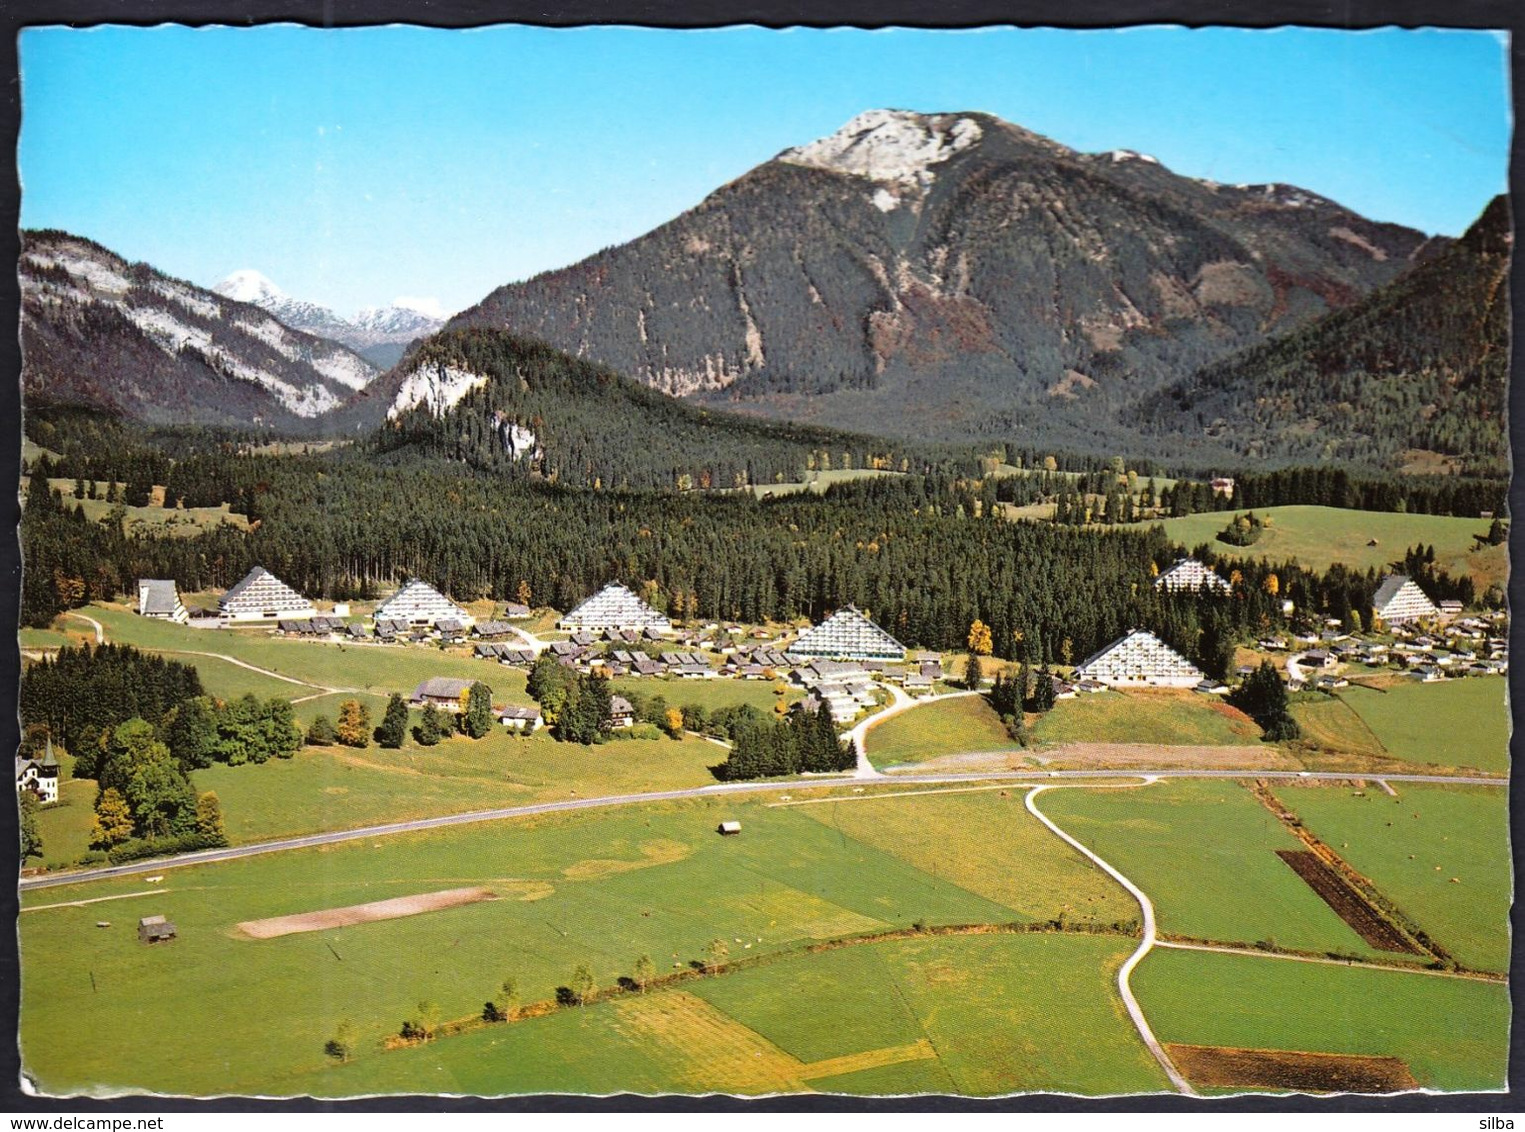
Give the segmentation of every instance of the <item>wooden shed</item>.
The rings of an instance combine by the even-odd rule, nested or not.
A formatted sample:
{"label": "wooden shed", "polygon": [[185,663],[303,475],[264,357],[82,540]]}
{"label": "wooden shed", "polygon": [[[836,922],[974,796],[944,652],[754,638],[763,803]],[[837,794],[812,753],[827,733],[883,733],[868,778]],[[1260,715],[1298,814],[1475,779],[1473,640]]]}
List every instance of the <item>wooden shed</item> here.
{"label": "wooden shed", "polygon": [[176,939],[176,926],[163,915],[155,915],[146,917],[140,919],[138,925],[138,937],[141,942],[149,944]]}
{"label": "wooden shed", "polygon": [[717,828],[717,832],[723,836],[736,835],[741,832],[741,822],[732,820],[734,821],[722,821]]}

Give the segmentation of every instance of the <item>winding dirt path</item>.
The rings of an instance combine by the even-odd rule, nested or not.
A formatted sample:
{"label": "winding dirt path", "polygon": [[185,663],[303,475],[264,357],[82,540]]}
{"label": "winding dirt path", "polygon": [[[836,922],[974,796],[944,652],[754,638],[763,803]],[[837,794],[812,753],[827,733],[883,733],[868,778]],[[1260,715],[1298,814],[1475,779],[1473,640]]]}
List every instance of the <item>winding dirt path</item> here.
{"label": "winding dirt path", "polygon": [[[1084,855],[1125,888],[1139,903],[1142,913],[1142,939],[1138,947],[1123,964],[1118,973],[1118,987],[1125,1006],[1141,1038],[1177,1091],[1190,1096],[1197,1095],[1188,1081],[1179,1072],[1163,1046],[1155,1036],[1130,986],[1130,974],[1155,945],[1157,933],[1153,906],[1147,895],[1118,870],[1078,840],[1067,833],[1038,809],[1035,799],[1045,791],[1064,787],[1041,784],[1028,791],[1025,802],[1028,811],[1060,838]],[[1140,784],[1127,784],[1117,788],[1132,788],[1136,785],[1150,785],[1158,779],[1147,776]]]}
{"label": "winding dirt path", "polygon": [[93,626],[97,645],[104,644],[106,639],[103,625],[94,618],[77,611],[71,610],[65,612],[65,616],[71,617],[85,621]]}

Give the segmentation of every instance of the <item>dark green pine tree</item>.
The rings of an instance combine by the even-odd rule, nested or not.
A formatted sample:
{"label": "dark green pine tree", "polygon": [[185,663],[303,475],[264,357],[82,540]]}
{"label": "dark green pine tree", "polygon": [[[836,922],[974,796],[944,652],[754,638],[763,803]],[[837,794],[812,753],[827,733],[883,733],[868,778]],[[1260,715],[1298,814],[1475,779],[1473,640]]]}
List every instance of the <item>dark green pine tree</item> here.
{"label": "dark green pine tree", "polygon": [[479,681],[471,685],[469,690],[466,710],[461,717],[461,730],[473,739],[483,738],[491,731],[493,723],[492,710],[492,689],[487,685]]}
{"label": "dark green pine tree", "polygon": [[394,692],[390,697],[382,722],[378,728],[376,738],[382,748],[397,749],[401,747],[406,737],[409,715],[407,706],[400,694]]}

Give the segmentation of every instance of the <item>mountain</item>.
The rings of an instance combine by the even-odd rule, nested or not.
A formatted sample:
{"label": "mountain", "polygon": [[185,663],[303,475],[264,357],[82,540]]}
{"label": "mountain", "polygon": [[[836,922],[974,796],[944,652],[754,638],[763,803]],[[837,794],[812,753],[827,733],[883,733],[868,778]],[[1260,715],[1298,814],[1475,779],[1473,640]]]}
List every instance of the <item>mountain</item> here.
{"label": "mountain", "polygon": [[1508,282],[1512,238],[1507,197],[1496,197],[1463,237],[1350,308],[1326,316],[1300,330],[1212,365],[1142,401],[1138,415],[1148,431],[1164,435],[1196,430],[1248,457],[1353,462],[1426,470],[1469,470],[1507,474],[1507,401],[1510,306]]}
{"label": "mountain", "polygon": [[831,136],[787,151],[714,192],[696,207],[646,235],[560,270],[499,288],[449,324],[510,329],[611,367],[665,392],[770,414],[901,435],[1086,438],[1129,434],[1121,410],[1189,371],[1355,301],[1401,272],[1426,240],[1417,230],[1369,221],[1319,195],[1287,185],[1223,185],[1176,175],[1152,157],[1126,150],[1083,154],[984,113],[928,114],[883,109],[862,114]]}
{"label": "mountain", "polygon": [[92,241],[56,230],[23,232],[19,270],[22,292],[23,391],[28,398],[95,406],[151,423],[256,424],[298,433],[317,432],[325,415],[366,387],[377,374],[376,368],[342,345],[288,327],[257,305],[209,292],[140,263],[132,264]]}
{"label": "mountain", "polygon": [[395,365],[411,342],[439,330],[444,324],[444,320],[410,307],[396,304],[382,308],[366,308],[352,321],[319,304],[291,297],[258,271],[243,268],[227,276],[211,288],[218,294],[261,307],[290,327],[340,343],[364,357],[381,370]]}
{"label": "mountain", "polygon": [[[801,480],[813,468],[928,469],[947,453],[931,445],[897,442],[704,409],[656,392],[605,367],[574,358],[539,341],[492,329],[442,331],[412,353],[404,378],[384,406],[386,421],[380,433],[380,447],[387,452],[405,448],[472,464],[501,474],[594,488],[734,488]],[[379,397],[379,385],[365,397]]]}

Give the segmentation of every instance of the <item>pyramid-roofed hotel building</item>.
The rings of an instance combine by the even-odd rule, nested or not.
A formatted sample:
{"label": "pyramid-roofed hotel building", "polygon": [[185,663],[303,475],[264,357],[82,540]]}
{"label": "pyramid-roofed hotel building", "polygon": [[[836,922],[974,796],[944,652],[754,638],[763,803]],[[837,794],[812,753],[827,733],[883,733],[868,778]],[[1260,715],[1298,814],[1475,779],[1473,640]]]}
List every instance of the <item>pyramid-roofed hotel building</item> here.
{"label": "pyramid-roofed hotel building", "polygon": [[316,612],[312,602],[261,566],[255,566],[245,577],[227,591],[219,601],[219,617],[229,622],[311,618]]}
{"label": "pyramid-roofed hotel building", "polygon": [[460,629],[469,626],[476,620],[471,614],[447,598],[435,588],[418,579],[409,579],[398,592],[377,607],[373,619],[405,622],[411,625],[434,624],[441,621],[456,621],[461,623]]}
{"label": "pyramid-roofed hotel building", "polygon": [[668,617],[657,611],[622,584],[610,583],[581,603],[558,622],[558,628],[567,631],[621,629],[641,630],[652,629],[662,633],[671,632],[671,623]]}
{"label": "pyramid-roofed hotel building", "polygon": [[1095,653],[1074,670],[1076,680],[1091,680],[1113,687],[1163,687],[1192,688],[1203,679],[1203,673],[1178,653],[1150,632],[1143,630],[1133,630],[1129,634]]}
{"label": "pyramid-roofed hotel building", "polygon": [[1204,564],[1193,558],[1187,557],[1179,560],[1155,579],[1155,588],[1163,592],[1197,592],[1205,587],[1214,592],[1226,593],[1231,591],[1231,584]]}
{"label": "pyramid-roofed hotel building", "polygon": [[826,621],[803,632],[796,641],[785,650],[788,655],[865,660],[904,660],[906,647],[853,606],[849,605],[836,611]]}
{"label": "pyramid-roofed hotel building", "polygon": [[1439,610],[1419,586],[1408,577],[1400,575],[1389,575],[1382,580],[1373,596],[1373,613],[1388,624],[1399,624],[1411,621],[1431,619],[1439,616]]}

